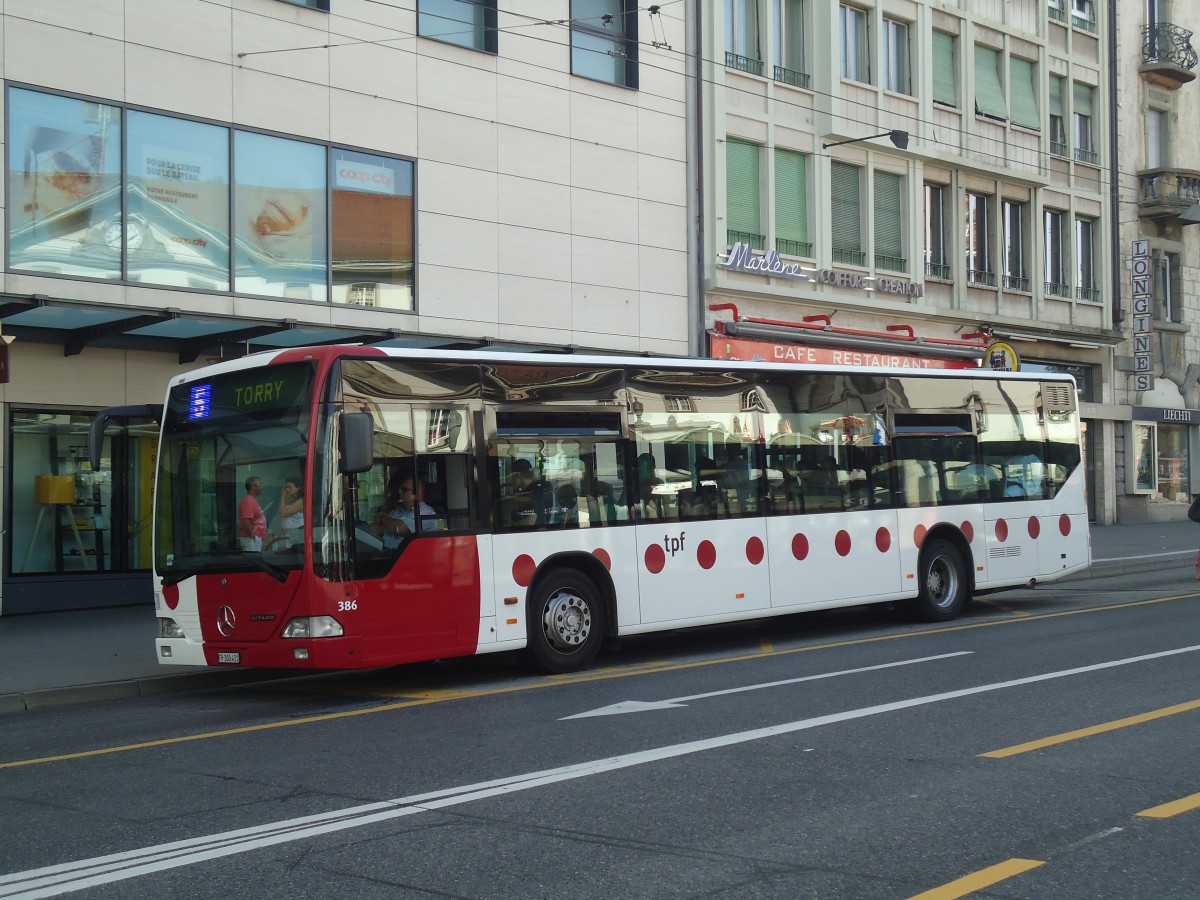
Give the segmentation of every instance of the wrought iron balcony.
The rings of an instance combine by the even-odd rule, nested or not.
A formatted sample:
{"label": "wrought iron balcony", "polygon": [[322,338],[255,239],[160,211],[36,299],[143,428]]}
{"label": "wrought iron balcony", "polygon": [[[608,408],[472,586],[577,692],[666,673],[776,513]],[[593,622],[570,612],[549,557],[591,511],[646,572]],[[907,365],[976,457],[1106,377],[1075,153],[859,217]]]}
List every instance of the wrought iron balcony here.
{"label": "wrought iron balcony", "polygon": [[1153,169],[1139,172],[1139,189],[1138,208],[1140,217],[1148,219],[1173,220],[1185,225],[1200,221],[1200,172],[1170,169]]}
{"label": "wrought iron balcony", "polygon": [[1196,78],[1194,71],[1197,65],[1197,53],[1190,43],[1192,32],[1179,26],[1168,23],[1159,23],[1143,27],[1143,61],[1139,68],[1140,77],[1151,83],[1174,90]]}

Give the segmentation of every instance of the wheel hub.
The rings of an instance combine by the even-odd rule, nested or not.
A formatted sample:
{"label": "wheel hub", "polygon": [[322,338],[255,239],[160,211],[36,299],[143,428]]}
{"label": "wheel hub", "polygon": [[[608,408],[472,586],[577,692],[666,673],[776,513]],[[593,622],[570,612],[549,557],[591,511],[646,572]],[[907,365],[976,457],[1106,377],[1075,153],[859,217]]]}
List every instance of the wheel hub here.
{"label": "wheel hub", "polygon": [[590,609],[579,595],[560,589],[547,600],[543,615],[543,630],[550,644],[560,651],[574,651],[585,642],[590,634],[592,624]]}

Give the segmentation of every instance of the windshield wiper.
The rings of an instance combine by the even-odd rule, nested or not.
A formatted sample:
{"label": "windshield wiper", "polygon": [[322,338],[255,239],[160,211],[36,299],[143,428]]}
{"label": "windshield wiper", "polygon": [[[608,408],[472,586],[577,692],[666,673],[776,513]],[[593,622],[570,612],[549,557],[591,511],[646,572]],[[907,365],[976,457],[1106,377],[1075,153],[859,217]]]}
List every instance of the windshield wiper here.
{"label": "windshield wiper", "polygon": [[166,573],[161,576],[161,583],[163,587],[171,586],[180,583],[190,577],[199,573],[201,569],[197,567],[185,568],[174,569]]}
{"label": "windshield wiper", "polygon": [[254,566],[269,575],[280,583],[286,582],[288,575],[286,571],[269,563],[260,556],[257,551],[244,551],[242,556]]}

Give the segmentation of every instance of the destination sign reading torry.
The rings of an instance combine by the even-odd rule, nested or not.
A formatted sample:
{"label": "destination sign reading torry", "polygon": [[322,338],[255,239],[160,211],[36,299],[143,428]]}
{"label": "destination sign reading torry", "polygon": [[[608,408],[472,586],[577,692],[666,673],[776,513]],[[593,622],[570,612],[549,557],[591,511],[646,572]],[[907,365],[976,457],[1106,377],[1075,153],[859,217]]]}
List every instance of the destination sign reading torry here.
{"label": "destination sign reading torry", "polygon": [[283,367],[267,371],[256,371],[252,377],[239,373],[233,373],[211,380],[188,385],[186,397],[186,420],[195,422],[237,414],[256,416],[266,413],[281,414],[291,410],[305,399],[312,369],[306,366],[296,367]]}

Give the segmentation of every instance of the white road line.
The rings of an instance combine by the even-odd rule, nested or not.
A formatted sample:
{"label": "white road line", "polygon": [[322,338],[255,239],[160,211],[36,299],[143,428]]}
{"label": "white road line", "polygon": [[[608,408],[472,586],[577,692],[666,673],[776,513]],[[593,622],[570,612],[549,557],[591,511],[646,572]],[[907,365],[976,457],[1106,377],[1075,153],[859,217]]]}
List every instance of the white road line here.
{"label": "white road line", "polygon": [[972,651],[959,651],[950,653],[898,661],[863,667],[750,685],[659,701],[626,701],[582,713],[564,717],[560,721],[627,713],[686,707],[687,702],[745,692],[880,670],[902,666],[934,661],[972,654]]}
{"label": "white road line", "polygon": [[858,719],[975,695],[1199,651],[1200,644],[1186,647],[888,703],[803,720],[570,765],[349,808],[89,859],[0,876],[0,897],[27,900],[53,896],[284,843],[305,839],[571,780]]}

